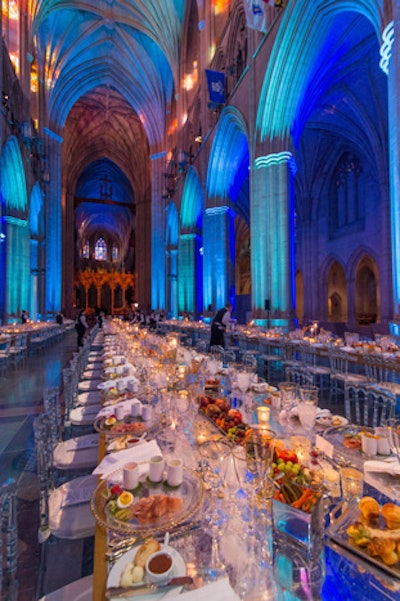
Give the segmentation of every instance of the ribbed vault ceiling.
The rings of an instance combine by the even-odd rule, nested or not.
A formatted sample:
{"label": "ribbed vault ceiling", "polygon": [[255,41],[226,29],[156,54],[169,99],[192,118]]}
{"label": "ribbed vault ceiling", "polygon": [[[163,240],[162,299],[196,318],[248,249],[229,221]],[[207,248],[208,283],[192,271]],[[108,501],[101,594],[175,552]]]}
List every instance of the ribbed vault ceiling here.
{"label": "ribbed vault ceiling", "polygon": [[[163,149],[167,114],[170,108],[178,79],[182,21],[187,0],[86,0],[39,0],[31,4],[32,31],[40,77],[46,82],[49,127],[63,137],[63,185],[75,195],[78,179],[82,188],[99,188],[94,175],[99,170],[87,168],[92,164],[106,159],[117,166],[125,175],[131,186],[131,193],[124,201],[132,203],[147,199],[150,186],[149,153]],[[108,209],[103,211],[103,222],[101,204],[90,202],[80,207],[77,224],[79,235],[86,236],[84,224],[103,226],[113,234],[118,231],[125,232],[127,227],[126,212]],[[93,180],[82,182],[82,173]]]}

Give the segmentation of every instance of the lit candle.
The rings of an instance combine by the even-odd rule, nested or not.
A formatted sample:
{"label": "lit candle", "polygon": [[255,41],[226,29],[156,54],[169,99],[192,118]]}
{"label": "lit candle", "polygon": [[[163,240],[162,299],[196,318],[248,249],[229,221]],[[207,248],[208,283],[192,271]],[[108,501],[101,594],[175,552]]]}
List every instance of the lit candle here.
{"label": "lit candle", "polygon": [[257,407],[257,412],[258,422],[260,425],[269,423],[270,419],[270,408],[265,406],[259,406],[261,407]]}

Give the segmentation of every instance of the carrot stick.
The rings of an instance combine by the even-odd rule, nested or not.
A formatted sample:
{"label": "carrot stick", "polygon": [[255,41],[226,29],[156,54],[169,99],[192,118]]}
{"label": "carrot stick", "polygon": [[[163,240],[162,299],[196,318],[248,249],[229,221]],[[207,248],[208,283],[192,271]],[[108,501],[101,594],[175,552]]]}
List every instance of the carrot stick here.
{"label": "carrot stick", "polygon": [[294,501],[291,505],[296,508],[300,508],[309,498],[313,493],[310,489],[306,489],[298,500]]}

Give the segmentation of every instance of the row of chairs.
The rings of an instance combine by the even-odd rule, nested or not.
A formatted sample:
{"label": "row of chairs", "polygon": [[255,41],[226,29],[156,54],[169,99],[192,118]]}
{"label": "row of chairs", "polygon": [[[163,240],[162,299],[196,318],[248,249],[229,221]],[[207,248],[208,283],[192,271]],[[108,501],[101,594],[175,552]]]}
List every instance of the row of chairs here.
{"label": "row of chairs", "polygon": [[[102,333],[95,329],[78,354],[74,354],[69,366],[63,370],[63,396],[58,388],[46,389],[43,400],[44,411],[35,418],[34,423],[35,444],[40,495],[40,523],[38,536],[41,543],[41,569],[37,593],[39,597],[44,591],[49,555],[56,544],[66,540],[80,541],[83,547],[85,540],[93,540],[95,529],[95,523],[88,500],[75,505],[72,500],[86,490],[92,491],[97,483],[97,477],[91,473],[97,463],[98,455],[99,434],[94,432],[92,427],[73,422],[72,416],[74,411],[80,407],[79,403],[83,401],[79,387],[82,383],[93,381],[94,365],[101,366],[101,349]],[[84,595],[79,599],[91,599],[92,577],[88,576],[42,597],[42,601],[63,601],[77,598],[78,593]],[[97,410],[100,406],[100,395],[97,390],[98,405]]]}

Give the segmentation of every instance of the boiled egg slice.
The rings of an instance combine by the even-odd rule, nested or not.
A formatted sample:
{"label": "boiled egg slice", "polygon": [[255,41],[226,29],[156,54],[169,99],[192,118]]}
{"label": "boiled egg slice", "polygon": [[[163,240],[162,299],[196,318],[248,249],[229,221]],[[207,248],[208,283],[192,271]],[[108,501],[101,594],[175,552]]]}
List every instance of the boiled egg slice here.
{"label": "boiled egg slice", "polygon": [[121,493],[117,499],[117,504],[120,509],[123,509],[129,507],[132,503],[134,499],[134,498],[133,494],[128,491],[125,491]]}
{"label": "boiled egg slice", "polygon": [[115,416],[109,416],[105,421],[105,425],[108,426],[114,425],[116,422],[117,421]]}

